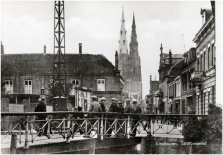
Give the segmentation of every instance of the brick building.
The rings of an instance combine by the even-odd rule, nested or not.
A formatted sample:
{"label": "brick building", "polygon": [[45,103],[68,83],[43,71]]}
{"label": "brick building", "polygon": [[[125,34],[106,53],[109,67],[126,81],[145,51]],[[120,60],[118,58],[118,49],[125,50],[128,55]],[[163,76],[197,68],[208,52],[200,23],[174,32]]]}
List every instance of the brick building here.
{"label": "brick building", "polygon": [[[44,47],[44,53],[40,54],[6,54],[2,53],[1,58],[1,65],[2,79],[5,83],[6,94],[9,94],[11,97],[10,102],[15,103],[21,103],[23,98],[29,98],[30,102],[37,102],[38,97],[42,93],[48,94],[48,84],[52,78],[53,70],[53,54],[47,54]],[[66,82],[71,85],[69,95],[73,95],[72,93],[74,87],[82,87],[91,88],[93,94],[99,97],[103,96],[107,98],[107,102],[110,103],[110,99],[113,97],[120,99],[122,98],[122,88],[123,90],[125,79],[120,75],[120,71],[118,70],[118,66],[114,66],[107,58],[102,55],[84,54],[65,54],[66,64]],[[115,57],[116,64],[118,64],[118,58],[116,53]]]}

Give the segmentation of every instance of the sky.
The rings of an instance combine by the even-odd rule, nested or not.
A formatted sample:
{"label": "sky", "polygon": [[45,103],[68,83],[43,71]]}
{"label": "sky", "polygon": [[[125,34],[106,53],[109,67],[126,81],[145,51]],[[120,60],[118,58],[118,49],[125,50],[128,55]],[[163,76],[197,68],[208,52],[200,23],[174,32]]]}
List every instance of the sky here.
{"label": "sky", "polygon": [[[125,16],[128,45],[130,41],[132,20],[134,11],[135,17],[137,38],[138,42],[138,49],[141,60],[143,91],[143,97],[149,93],[149,84],[150,74],[153,79],[159,80],[158,72],[160,48],[161,42],[163,46],[163,52],[168,53],[170,49],[173,54],[182,54],[191,48],[197,46],[192,41],[202,25],[202,19],[200,13],[201,8],[211,8],[211,1],[99,1],[65,1],[65,19],[66,53],[78,53],[78,43],[82,43],[82,53],[97,54],[102,54],[110,60],[114,65],[115,59],[115,51],[118,50],[119,45],[118,43],[120,34],[122,10],[123,6]],[[5,54],[24,53],[43,53],[44,44],[46,47],[46,53],[53,53],[54,27],[54,1],[1,1],[1,40],[4,46],[4,50]]]}

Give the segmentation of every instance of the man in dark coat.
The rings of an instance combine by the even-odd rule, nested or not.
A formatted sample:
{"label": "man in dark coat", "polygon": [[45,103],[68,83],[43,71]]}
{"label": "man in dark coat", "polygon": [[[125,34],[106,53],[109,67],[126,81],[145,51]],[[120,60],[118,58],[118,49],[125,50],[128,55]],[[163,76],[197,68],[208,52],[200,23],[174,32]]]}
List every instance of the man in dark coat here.
{"label": "man in dark coat", "polygon": [[[108,115],[108,117],[107,115],[108,119],[106,123],[106,131],[109,131],[106,133],[106,137],[110,137],[112,132],[112,131],[111,127],[109,130],[110,124],[111,126],[114,121],[116,117],[115,115]],[[108,112],[118,112],[117,99],[115,98],[110,99],[112,100],[112,103],[110,107]],[[112,129],[114,127],[113,125]]]}
{"label": "man in dark coat", "polygon": [[[45,102],[45,99],[43,98],[41,98],[38,100],[39,102],[35,109],[35,112],[46,112],[46,106],[44,102]],[[38,115],[36,116],[36,120],[39,120],[40,121],[36,124],[40,125],[37,127],[41,128],[43,127],[46,122],[47,121],[42,121],[47,119],[45,118],[48,116],[44,115]],[[42,132],[39,132],[38,136],[44,135],[48,135],[47,134],[48,125],[47,124],[44,128],[43,134]]]}
{"label": "man in dark coat", "polygon": [[131,105],[130,104],[130,99],[126,99],[126,106],[124,110],[124,113],[133,113],[133,109]]}
{"label": "man in dark coat", "polygon": [[[91,102],[89,112],[95,112],[99,113],[97,112],[102,112],[101,107],[99,103],[98,101],[97,103],[97,98],[96,96],[92,96],[92,104]],[[90,136],[92,130],[95,130],[91,128],[95,123],[99,117],[101,115],[97,114],[91,114],[90,117],[91,117],[90,120],[90,124],[88,124],[88,126],[87,135]],[[98,125],[97,124],[93,127],[96,128]],[[100,129],[96,130],[99,131],[99,130]]]}
{"label": "man in dark coat", "polygon": [[101,107],[102,112],[106,112],[105,104],[106,100],[106,98],[104,97],[102,97],[99,102],[99,103]]}
{"label": "man in dark coat", "polygon": [[[139,124],[137,124],[140,118],[139,116],[133,116],[133,120],[132,131],[132,136],[134,136],[135,138],[136,134],[137,128]],[[137,100],[134,99],[132,102],[133,102],[133,113],[136,114],[141,114],[142,112],[142,111],[141,107],[137,104]]]}
{"label": "man in dark coat", "polygon": [[[124,136],[124,132],[125,130],[124,126],[121,127],[122,123],[123,124],[124,120],[124,116],[122,115],[118,115],[117,119],[118,117],[117,130],[119,130],[117,134],[117,136],[121,137]],[[122,101],[120,101],[122,100],[118,101],[118,112],[122,114],[124,114],[124,107]]]}

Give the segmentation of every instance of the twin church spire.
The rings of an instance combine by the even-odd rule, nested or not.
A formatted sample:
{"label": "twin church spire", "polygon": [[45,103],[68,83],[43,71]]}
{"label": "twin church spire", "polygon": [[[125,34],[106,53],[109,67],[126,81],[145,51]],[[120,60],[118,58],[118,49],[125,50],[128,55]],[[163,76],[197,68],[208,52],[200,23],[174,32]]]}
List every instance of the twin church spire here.
{"label": "twin church spire", "polygon": [[[119,54],[129,54],[128,50],[128,46],[127,37],[126,38],[127,33],[125,25],[124,10],[122,7],[122,12],[121,27],[120,33],[119,46]],[[132,32],[131,37],[130,48],[130,52],[131,54],[131,50],[132,46],[136,46],[138,47],[137,37],[136,30],[135,17],[133,12]]]}
{"label": "twin church spire", "polygon": [[[141,62],[140,57],[138,51],[138,46],[136,29],[135,16],[133,12],[132,31],[130,40],[130,44],[128,45],[127,40],[127,32],[125,26],[124,10],[122,9],[121,29],[120,32],[119,48],[118,57],[118,67],[120,71],[121,69],[121,74],[126,80],[123,91],[128,93],[131,94],[138,94],[138,97],[135,98],[141,98],[142,96],[142,85],[141,66]],[[129,52],[128,50],[128,46],[129,46]]]}

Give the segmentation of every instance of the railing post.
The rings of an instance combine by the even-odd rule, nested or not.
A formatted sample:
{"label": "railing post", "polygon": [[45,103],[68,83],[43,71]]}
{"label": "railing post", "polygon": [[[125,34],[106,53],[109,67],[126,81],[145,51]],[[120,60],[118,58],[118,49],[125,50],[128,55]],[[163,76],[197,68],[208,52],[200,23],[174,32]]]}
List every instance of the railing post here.
{"label": "railing post", "polygon": [[24,148],[27,149],[29,148],[28,141],[28,119],[26,115],[25,117],[25,143]]}
{"label": "railing post", "polygon": [[128,116],[127,123],[127,131],[126,136],[127,134],[127,139],[130,139],[131,126],[130,123],[130,116]]}
{"label": "railing post", "polygon": [[12,134],[11,137],[10,150],[10,154],[16,154],[17,140],[17,135],[16,134]]}
{"label": "railing post", "polygon": [[152,136],[151,131],[152,133],[152,127],[151,122],[152,124],[152,118],[149,118],[148,123],[149,131],[147,136],[151,137]]}
{"label": "railing post", "polygon": [[103,127],[104,123],[104,119],[102,114],[100,121],[100,140],[104,140],[104,125]]}
{"label": "railing post", "polygon": [[68,116],[67,125],[67,133],[66,142],[69,143],[70,143],[70,139],[71,135],[70,128],[71,121],[70,116]]}
{"label": "railing post", "polygon": [[63,118],[63,128],[64,138],[65,140],[65,127],[66,129],[65,122],[65,118]]}

